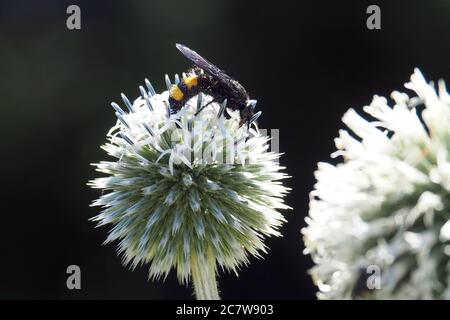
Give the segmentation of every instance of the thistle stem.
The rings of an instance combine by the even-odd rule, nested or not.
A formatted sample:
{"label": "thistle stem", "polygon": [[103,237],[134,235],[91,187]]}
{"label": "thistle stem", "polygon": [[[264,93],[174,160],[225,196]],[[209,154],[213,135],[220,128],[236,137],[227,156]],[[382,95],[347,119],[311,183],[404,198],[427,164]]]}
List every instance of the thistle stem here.
{"label": "thistle stem", "polygon": [[192,279],[195,293],[197,300],[220,300],[217,284],[216,277],[216,264],[215,257],[208,252],[206,259],[200,259],[196,255],[191,257],[191,267]]}

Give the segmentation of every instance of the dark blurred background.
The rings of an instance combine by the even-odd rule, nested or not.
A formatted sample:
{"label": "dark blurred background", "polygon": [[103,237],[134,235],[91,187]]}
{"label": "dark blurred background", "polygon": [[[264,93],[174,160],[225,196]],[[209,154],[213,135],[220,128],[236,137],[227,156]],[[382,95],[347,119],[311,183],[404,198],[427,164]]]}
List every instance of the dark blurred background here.
{"label": "dark blurred background", "polygon": [[[180,286],[172,273],[165,282],[147,282],[147,269],[143,267],[131,272],[122,266],[114,245],[101,246],[109,227],[95,229],[89,219],[99,211],[88,206],[100,193],[88,188],[85,183],[97,175],[89,164],[108,159],[99,146],[105,142],[105,134],[116,121],[109,102],[120,100],[120,91],[135,99],[146,76],[161,90],[165,89],[163,75],[183,72],[190,64],[174,47],[175,41],[187,44],[217,64],[241,82],[258,101],[258,108],[264,112],[259,124],[262,128],[280,128],[280,151],[285,153],[282,160],[292,178],[288,183],[294,189],[286,201],[295,209],[286,213],[288,223],[282,228],[283,238],[268,238],[269,253],[264,260],[252,259],[250,266],[242,268],[239,277],[221,272],[219,282],[224,299],[315,299],[315,289],[307,272],[312,265],[310,257],[302,255],[303,245],[300,232],[308,211],[308,194],[314,184],[313,174],[318,161],[326,161],[334,149],[333,140],[342,124],[340,118],[348,107],[359,109],[370,102],[373,94],[389,95],[393,89],[401,89],[417,65],[428,79],[450,79],[450,1],[331,1],[238,0],[166,1],[2,1],[0,5],[0,95],[1,143],[0,298],[71,299],[192,299],[192,288]],[[82,272],[82,290],[66,289],[66,267],[72,264],[80,265]],[[382,29],[371,31],[366,28],[366,7],[377,3],[381,8]],[[66,7],[76,3],[81,9],[81,30],[70,31],[66,27]]]}

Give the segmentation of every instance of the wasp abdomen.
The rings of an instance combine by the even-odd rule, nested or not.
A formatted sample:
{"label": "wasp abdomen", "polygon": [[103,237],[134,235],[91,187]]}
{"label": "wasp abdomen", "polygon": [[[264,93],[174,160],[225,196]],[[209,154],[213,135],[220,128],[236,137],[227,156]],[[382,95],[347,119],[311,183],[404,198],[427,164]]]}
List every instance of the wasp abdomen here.
{"label": "wasp abdomen", "polygon": [[182,101],[185,97],[187,94],[189,97],[189,91],[194,89],[198,84],[198,77],[196,76],[188,76],[190,77],[183,78],[178,84],[172,85],[172,86],[169,91],[169,97],[177,101]]}
{"label": "wasp abdomen", "polygon": [[199,80],[197,75],[191,75],[184,78],[177,84],[173,85],[169,90],[169,102],[171,107],[174,111],[178,111],[182,107],[186,101],[198,93]]}

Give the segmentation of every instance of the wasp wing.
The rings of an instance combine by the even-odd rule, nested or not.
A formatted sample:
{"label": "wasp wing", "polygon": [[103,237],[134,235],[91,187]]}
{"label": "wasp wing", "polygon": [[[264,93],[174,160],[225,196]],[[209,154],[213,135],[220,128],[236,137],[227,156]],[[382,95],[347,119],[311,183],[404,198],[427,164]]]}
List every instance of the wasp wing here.
{"label": "wasp wing", "polygon": [[235,80],[229,76],[223,71],[219,68],[201,56],[196,52],[185,46],[181,44],[176,44],[177,49],[187,58],[193,62],[197,66],[202,69],[208,74],[218,81],[234,95],[243,93],[243,91],[247,97],[247,95],[244,88]]}
{"label": "wasp wing", "polygon": [[187,58],[193,62],[194,64],[202,69],[217,80],[222,81],[229,81],[233,79],[227,75],[220,69],[194,51],[187,47],[181,44],[176,44],[177,49]]}

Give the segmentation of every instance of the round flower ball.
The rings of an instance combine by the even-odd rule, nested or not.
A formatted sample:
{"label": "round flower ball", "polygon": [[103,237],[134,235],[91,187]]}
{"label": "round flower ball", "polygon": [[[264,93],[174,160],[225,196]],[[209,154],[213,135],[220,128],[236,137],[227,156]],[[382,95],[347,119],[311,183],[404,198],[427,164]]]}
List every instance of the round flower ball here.
{"label": "round flower ball", "polygon": [[306,253],[311,255],[315,265],[310,271],[315,283],[319,287],[318,297],[322,299],[450,299],[450,98],[443,81],[439,81],[437,93],[433,83],[427,83],[417,68],[405,87],[417,94],[412,97],[396,91],[391,95],[395,105],[390,106],[385,98],[378,96],[363,110],[370,116],[362,117],[352,108],[343,115],[343,121],[353,133],[342,129],[335,141],[338,150],[332,155],[342,157],[343,161],[337,164],[319,163],[315,176],[318,181],[310,195],[310,211],[306,221],[308,226],[303,229]]}
{"label": "round flower ball", "polygon": [[[211,96],[200,93],[192,98],[176,113],[171,112],[168,101],[169,91],[157,94],[150,83],[146,80],[147,88],[140,87],[141,96],[132,103],[122,94],[126,111],[113,102],[118,121],[107,134],[108,142],[102,147],[113,160],[95,164],[97,171],[107,175],[89,182],[92,187],[102,189],[102,196],[92,204],[103,207],[101,213],[92,219],[100,225],[112,225],[106,243],[119,240],[118,251],[123,257],[123,263],[134,268],[139,265],[148,265],[150,279],[165,277],[174,268],[181,283],[193,282],[197,299],[219,299],[216,277],[218,267],[236,272],[240,266],[248,263],[250,255],[258,257],[267,250],[263,242],[265,236],[280,236],[278,230],[284,219],[277,209],[288,209],[282,200],[288,191],[281,181],[287,177],[278,162],[279,154],[269,151],[269,138],[261,134],[255,124],[239,126],[239,112],[226,108],[226,100],[221,103],[213,102]],[[172,85],[166,76],[168,91]]]}

